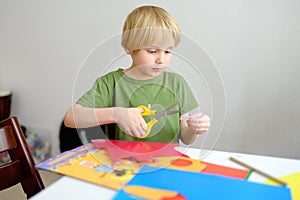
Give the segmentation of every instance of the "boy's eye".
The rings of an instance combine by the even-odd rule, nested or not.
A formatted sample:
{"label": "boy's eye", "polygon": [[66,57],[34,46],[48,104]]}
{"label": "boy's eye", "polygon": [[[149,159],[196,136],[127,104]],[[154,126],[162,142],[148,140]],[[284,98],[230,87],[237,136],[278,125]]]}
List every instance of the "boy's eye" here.
{"label": "boy's eye", "polygon": [[171,50],[167,50],[157,49],[147,49],[147,52],[151,54],[155,54],[160,52],[164,52],[166,54],[170,54],[173,52]]}
{"label": "boy's eye", "polygon": [[158,51],[155,50],[147,50],[149,53],[154,54]]}

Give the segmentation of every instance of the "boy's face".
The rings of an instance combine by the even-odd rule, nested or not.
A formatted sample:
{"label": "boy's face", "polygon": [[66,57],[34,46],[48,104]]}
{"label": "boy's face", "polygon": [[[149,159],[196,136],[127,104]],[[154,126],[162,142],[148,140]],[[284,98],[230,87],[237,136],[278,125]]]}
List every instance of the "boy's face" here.
{"label": "boy's face", "polygon": [[149,45],[137,51],[133,52],[130,53],[132,57],[133,62],[132,65],[133,70],[134,68],[135,74],[139,75],[141,79],[149,79],[153,78],[157,76],[170,64],[172,53],[173,46],[172,46]]}

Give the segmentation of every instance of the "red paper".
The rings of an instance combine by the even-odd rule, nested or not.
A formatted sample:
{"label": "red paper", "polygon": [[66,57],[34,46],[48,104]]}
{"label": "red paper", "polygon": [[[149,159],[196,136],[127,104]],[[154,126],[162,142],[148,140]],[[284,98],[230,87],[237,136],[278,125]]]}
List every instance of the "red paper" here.
{"label": "red paper", "polygon": [[207,165],[205,169],[201,171],[204,173],[213,174],[225,175],[224,176],[237,178],[241,179],[245,179],[247,175],[250,172],[247,170],[240,169],[229,167],[224,166],[210,163],[206,162],[202,162],[202,163]]}
{"label": "red paper", "polygon": [[96,140],[92,140],[92,144],[97,148],[102,149],[104,148],[107,149],[109,155],[111,160],[115,161],[126,158],[133,158],[138,161],[143,161],[153,159],[157,156],[180,156],[184,155],[176,150],[175,151],[175,147],[178,147],[179,145],[175,143],[170,144],[168,143],[146,142],[129,141],[117,140],[112,140],[98,139]]}

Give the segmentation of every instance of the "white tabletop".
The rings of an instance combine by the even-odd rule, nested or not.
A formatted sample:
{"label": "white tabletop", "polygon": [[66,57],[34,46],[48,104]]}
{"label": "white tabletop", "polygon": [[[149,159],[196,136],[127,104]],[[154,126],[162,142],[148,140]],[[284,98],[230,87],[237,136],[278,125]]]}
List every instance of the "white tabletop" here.
{"label": "white tabletop", "polygon": [[[177,149],[194,159],[200,159],[203,161],[241,169],[245,169],[245,168],[229,160],[229,157],[234,157],[254,167],[266,172],[271,175],[278,177],[298,172],[300,172],[300,160],[289,159],[283,158],[264,156],[229,152],[213,151],[207,151],[191,148],[187,148],[181,147]],[[92,199],[99,199],[103,200],[108,199],[112,199],[116,193],[116,191],[97,185],[93,184],[66,176],[64,176],[38,194],[31,198],[31,200],[42,200],[65,199],[75,200]],[[252,173],[248,181],[260,182],[264,181],[266,178],[256,173]]]}

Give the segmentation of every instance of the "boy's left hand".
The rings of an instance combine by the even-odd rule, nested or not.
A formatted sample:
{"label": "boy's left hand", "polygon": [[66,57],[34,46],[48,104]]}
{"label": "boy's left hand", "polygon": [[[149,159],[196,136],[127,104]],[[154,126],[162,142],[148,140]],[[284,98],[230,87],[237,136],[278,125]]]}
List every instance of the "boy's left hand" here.
{"label": "boy's left hand", "polygon": [[197,114],[193,114],[190,118],[189,117],[186,121],[188,127],[196,134],[201,134],[207,132],[210,126],[210,117],[208,115],[200,113],[195,113]]}

